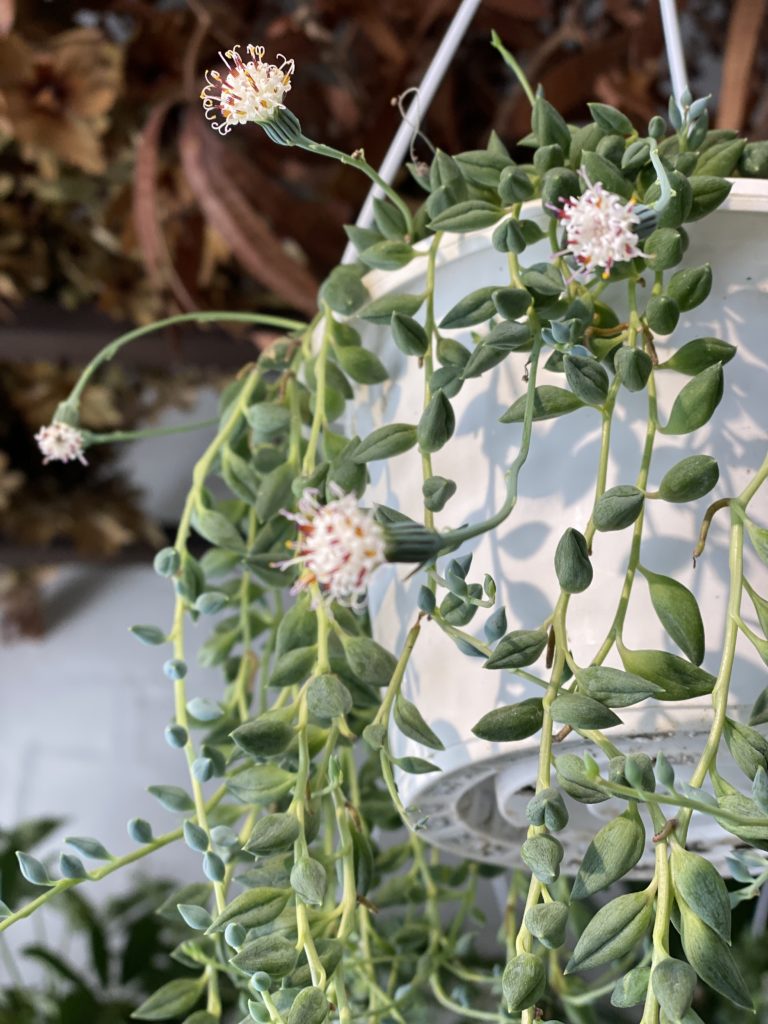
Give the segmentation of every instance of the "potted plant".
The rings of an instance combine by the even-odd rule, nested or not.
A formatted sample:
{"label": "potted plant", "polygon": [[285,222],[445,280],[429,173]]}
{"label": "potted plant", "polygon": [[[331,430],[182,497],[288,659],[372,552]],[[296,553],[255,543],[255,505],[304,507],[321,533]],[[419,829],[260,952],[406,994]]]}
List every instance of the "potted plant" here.
{"label": "potted plant", "polygon": [[[768,720],[768,698],[746,649],[766,658],[768,535],[754,501],[768,474],[760,403],[747,394],[766,369],[762,352],[711,332],[710,293],[729,316],[759,308],[757,207],[722,260],[699,220],[731,240],[730,218],[717,213],[733,191],[725,175],[764,173],[768,149],[708,129],[705,103],[685,96],[641,136],[619,110],[593,103],[591,123],[574,129],[522,79],[532,102],[531,162],[514,162],[502,142],[409,168],[427,195],[415,212],[384,182],[373,229],[348,229],[360,260],[335,268],[320,290],[318,314],[309,325],[252,315],[287,332],[224,391],[219,429],[197,464],[174,546],[158,552],[154,566],[176,591],[172,624],[133,626],[139,641],[170,647],[164,670],[172,685],[175,717],[165,736],[188,759],[190,787],[153,786],[159,802],[183,821],[159,837],[144,819],[128,823],[138,849],[114,859],[95,838],[72,837],[55,881],[39,861],[20,852],[24,875],[46,891],[0,922],[2,930],[60,892],[181,839],[200,854],[207,883],[176,899],[190,936],[173,954],[192,974],[164,985],[132,1014],[138,1020],[222,1021],[222,990],[235,988],[242,1019],[291,1024],[422,1019],[429,997],[466,1020],[593,1020],[588,1006],[605,996],[643,1024],[701,1020],[692,1005],[700,981],[742,1009],[753,1003],[730,948],[730,905],[720,863],[726,851],[737,901],[753,897],[768,874],[768,744],[757,728]],[[254,121],[278,144],[300,146],[376,175],[359,152],[350,157],[306,138],[285,103],[293,63],[268,64],[260,47],[228,51],[203,90],[204,109],[220,132]],[[481,860],[516,864],[496,971],[473,949],[470,923]],[[38,439],[46,459],[82,459],[97,438],[78,424],[79,395],[100,365],[145,328],[119,339],[94,361]],[[223,669],[224,687],[217,703],[195,696],[195,668],[186,663],[186,634],[215,617],[199,661]],[[479,832],[477,782],[493,778],[501,805],[486,849],[466,842],[468,822]],[[452,789],[461,791],[461,819],[451,838],[438,820]],[[596,910],[588,901],[632,873],[643,880]],[[428,852],[432,839],[472,854],[453,868]],[[739,398],[741,418],[700,434],[732,397]],[[407,825],[405,842],[379,847],[377,826]],[[695,597],[685,563],[694,548],[705,583]],[[712,290],[713,272],[729,263],[741,282]],[[728,565],[705,569],[724,532]],[[193,530],[211,545],[199,561],[187,549]],[[421,785],[443,766],[446,783],[436,797]],[[630,625],[645,606],[659,625]],[[733,389],[728,376],[742,359],[748,369]],[[88,871],[80,856],[105,860]],[[717,670],[701,667],[709,649]]]}

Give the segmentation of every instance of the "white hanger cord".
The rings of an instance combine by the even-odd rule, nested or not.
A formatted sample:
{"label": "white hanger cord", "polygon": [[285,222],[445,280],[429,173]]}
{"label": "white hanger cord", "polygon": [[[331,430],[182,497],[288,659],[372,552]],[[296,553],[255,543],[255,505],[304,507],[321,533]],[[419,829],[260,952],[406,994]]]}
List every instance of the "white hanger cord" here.
{"label": "white hanger cord", "polygon": [[688,86],[688,82],[684,55],[681,37],[679,19],[675,0],[659,0],[668,63],[672,84],[672,91],[675,98],[679,101],[681,96]]}

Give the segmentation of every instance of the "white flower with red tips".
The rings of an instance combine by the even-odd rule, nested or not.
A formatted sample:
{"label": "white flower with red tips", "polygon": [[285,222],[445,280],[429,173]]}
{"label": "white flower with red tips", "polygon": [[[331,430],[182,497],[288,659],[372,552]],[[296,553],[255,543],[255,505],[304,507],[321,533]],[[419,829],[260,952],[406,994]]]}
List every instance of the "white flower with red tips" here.
{"label": "white flower with red tips", "polygon": [[340,488],[332,486],[334,498],[322,506],[315,489],[306,489],[298,503],[298,514],[282,512],[299,525],[298,539],[290,545],[296,554],[289,559],[275,564],[283,569],[296,565],[301,567],[300,575],[292,591],[296,593],[316,583],[327,598],[353,608],[365,606],[369,577],[386,560],[384,530],[374,519],[371,512],[361,509],[354,494],[344,494]]}
{"label": "white flower with red tips", "polygon": [[[212,127],[222,135],[230,132],[233,126],[248,123],[264,123],[273,119],[284,106],[283,97],[291,89],[291,77],[294,71],[294,61],[277,54],[278,65],[263,61],[265,47],[248,44],[246,50],[251,59],[245,62],[238,51],[238,46],[219,54],[227,69],[225,77],[217,70],[205,71],[206,84],[201,93],[206,118],[212,122]],[[216,120],[221,115],[222,121]]]}
{"label": "white flower with red tips", "polygon": [[569,254],[578,262],[581,275],[592,276],[600,267],[604,278],[608,277],[614,264],[630,260],[643,255],[638,245],[639,237],[636,229],[640,222],[633,201],[625,202],[617,195],[605,189],[600,181],[594,184],[588,183],[588,187],[580,196],[567,198],[557,213],[566,234],[564,252]]}
{"label": "white flower with red tips", "polygon": [[52,461],[68,462],[77,460],[86,466],[84,435],[75,427],[61,421],[55,421],[48,425],[41,427],[35,435],[35,439],[43,456],[43,463],[47,464]]}

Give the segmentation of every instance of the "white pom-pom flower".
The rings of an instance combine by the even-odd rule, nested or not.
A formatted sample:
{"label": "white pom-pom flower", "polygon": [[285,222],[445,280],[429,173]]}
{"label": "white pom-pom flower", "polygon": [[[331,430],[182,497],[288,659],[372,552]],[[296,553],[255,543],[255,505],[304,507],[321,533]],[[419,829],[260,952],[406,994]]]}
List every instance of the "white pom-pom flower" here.
{"label": "white pom-pom flower", "polygon": [[637,231],[640,220],[633,201],[625,202],[598,182],[594,184],[589,183],[587,188],[579,197],[569,197],[556,212],[565,231],[565,243],[563,254],[570,254],[578,263],[581,276],[592,276],[600,269],[604,278],[608,277],[614,264],[630,260],[643,254],[638,245],[639,239]]}
{"label": "white pom-pom flower", "polygon": [[294,594],[316,583],[327,599],[354,608],[364,607],[370,575],[386,560],[384,529],[375,521],[371,512],[361,509],[354,494],[345,494],[335,487],[332,500],[322,506],[315,489],[306,489],[298,502],[298,513],[282,512],[299,525],[298,539],[291,545],[295,554],[289,559],[275,564],[282,569],[297,565],[302,569],[293,589]]}
{"label": "white pom-pom flower", "polygon": [[43,456],[43,463],[47,464],[53,461],[68,462],[76,460],[86,466],[84,435],[75,427],[61,421],[55,421],[48,425],[41,427],[35,435],[35,439]]}
{"label": "white pom-pom flower", "polygon": [[265,47],[248,44],[246,50],[251,60],[244,61],[238,51],[238,45],[219,55],[228,70],[224,76],[217,70],[205,71],[206,84],[201,93],[206,118],[212,122],[212,127],[221,134],[228,134],[233,126],[248,123],[266,123],[274,119],[280,110],[284,108],[283,97],[291,89],[291,77],[294,72],[294,61],[278,54],[278,65],[263,61]]}

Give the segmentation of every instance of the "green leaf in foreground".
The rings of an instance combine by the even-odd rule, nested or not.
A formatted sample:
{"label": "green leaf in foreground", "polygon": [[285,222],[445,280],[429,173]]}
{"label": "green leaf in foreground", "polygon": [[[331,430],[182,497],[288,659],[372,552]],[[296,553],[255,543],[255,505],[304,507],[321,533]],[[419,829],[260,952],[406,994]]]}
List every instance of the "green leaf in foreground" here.
{"label": "green leaf in foreground", "polygon": [[681,938],[686,957],[697,974],[705,983],[728,999],[736,1006],[749,1010],[753,1009],[752,998],[739,970],[730,948],[687,904],[684,899],[678,899],[681,916]]}
{"label": "green leaf in foreground", "polygon": [[514,957],[506,964],[502,978],[502,990],[505,1003],[510,1013],[518,1013],[534,1005],[542,996],[546,987],[546,972],[540,959],[531,953],[523,952]]}
{"label": "green leaf in foreground", "polygon": [[630,952],[641,940],[646,932],[652,916],[652,899],[647,892],[637,892],[618,897],[602,907],[588,923],[577,944],[573,954],[565,969],[566,974],[578,970],[585,970],[618,960]]}
{"label": "green leaf in foreground", "polygon": [[505,742],[523,739],[536,733],[541,727],[543,719],[543,708],[541,698],[532,698],[519,703],[493,709],[481,718],[471,731],[480,738],[492,742]]}
{"label": "green leaf in foreground", "polygon": [[571,899],[584,899],[605,888],[625,875],[639,862],[645,845],[645,830],[638,814],[627,811],[601,828],[589,845],[573,885]]}
{"label": "green leaf in foreground", "polygon": [[501,639],[492,654],[485,663],[484,667],[490,669],[515,668],[523,667],[533,664],[540,656],[547,644],[547,633],[542,630],[517,630],[509,633]]}
{"label": "green leaf in foreground", "polygon": [[711,693],[716,680],[713,675],[674,654],[653,650],[631,650],[621,645],[620,656],[627,671],[644,678],[657,685],[660,689],[655,695],[656,699],[673,701],[689,699]]}
{"label": "green leaf in foreground", "polygon": [[436,750],[444,750],[444,744],[426,722],[416,706],[398,692],[394,707],[394,719],[397,726],[403,734],[417,742]]}
{"label": "green leaf in foreground", "polygon": [[729,898],[725,883],[720,874],[713,864],[700,855],[684,849],[677,844],[673,844],[671,854],[671,868],[672,880],[675,891],[698,916],[728,944],[731,940],[731,914]]}
{"label": "green leaf in foreground", "polygon": [[676,397],[666,426],[660,428],[663,433],[675,435],[689,433],[699,428],[708,422],[722,398],[724,386],[722,364],[717,363],[697,375],[684,386]]}
{"label": "green leaf in foreground", "polygon": [[703,660],[705,651],[705,638],[703,621],[694,595],[682,584],[673,578],[661,575],[639,566],[639,570],[647,581],[653,606],[664,628],[693,664],[700,665]]}
{"label": "green leaf in foreground", "polygon": [[[572,392],[565,389],[550,385],[542,385],[535,388],[533,402],[533,420],[537,421],[555,418],[585,407],[585,403]],[[527,395],[523,395],[514,402],[500,418],[501,423],[521,423],[524,419],[527,400]]]}
{"label": "green leaf in foreground", "polygon": [[719,480],[719,468],[715,459],[706,455],[695,455],[684,458],[665,474],[659,486],[658,496],[663,500],[675,503],[682,503],[698,499],[713,489]]}
{"label": "green leaf in foreground", "polygon": [[174,1018],[190,1011],[201,997],[205,984],[204,977],[194,979],[190,978],[176,979],[165,984],[151,996],[135,1011],[131,1015],[132,1019],[148,1021],[162,1021]]}

